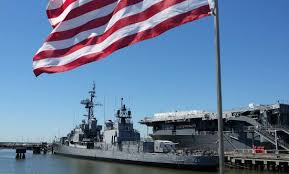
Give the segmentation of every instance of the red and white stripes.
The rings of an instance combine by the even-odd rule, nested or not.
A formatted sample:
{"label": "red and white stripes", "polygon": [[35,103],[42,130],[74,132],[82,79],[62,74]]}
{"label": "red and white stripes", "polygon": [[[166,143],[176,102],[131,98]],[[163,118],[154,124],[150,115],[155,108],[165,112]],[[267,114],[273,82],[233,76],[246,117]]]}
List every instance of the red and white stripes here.
{"label": "red and white stripes", "polygon": [[157,36],[170,29],[177,26],[209,15],[210,9],[208,4],[208,0],[50,0],[47,10],[48,19],[54,28],[42,46],[33,58],[33,67],[36,77],[42,73],[53,73],[66,71],[87,63],[98,60],[105,57],[119,49],[138,42]]}

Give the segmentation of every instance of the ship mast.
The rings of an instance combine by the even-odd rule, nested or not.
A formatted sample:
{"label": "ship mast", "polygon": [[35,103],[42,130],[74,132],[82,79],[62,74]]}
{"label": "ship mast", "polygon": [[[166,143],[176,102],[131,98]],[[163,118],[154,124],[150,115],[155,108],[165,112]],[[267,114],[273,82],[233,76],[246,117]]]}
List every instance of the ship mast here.
{"label": "ship mast", "polygon": [[94,107],[95,103],[94,105],[95,92],[96,94],[95,89],[95,83],[93,83],[93,87],[91,91],[89,91],[90,97],[90,99],[86,99],[81,101],[81,104],[85,105],[86,110],[87,108],[88,115],[83,115],[88,117],[87,120],[88,118],[87,123],[88,123],[90,119],[94,117]]}
{"label": "ship mast", "polygon": [[94,112],[93,107],[94,109],[94,104],[93,100],[95,97],[95,82],[93,82],[93,87],[92,91],[89,91],[90,95],[90,100],[89,115],[89,119],[93,117],[94,117],[94,113],[92,112]]}

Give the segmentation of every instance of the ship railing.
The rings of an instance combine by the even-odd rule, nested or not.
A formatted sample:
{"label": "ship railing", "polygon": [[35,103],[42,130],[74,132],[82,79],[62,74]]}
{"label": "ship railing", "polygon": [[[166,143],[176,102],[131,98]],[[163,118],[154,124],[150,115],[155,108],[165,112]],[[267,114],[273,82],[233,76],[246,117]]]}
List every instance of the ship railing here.
{"label": "ship railing", "polygon": [[289,127],[285,125],[274,125],[270,126],[270,129],[280,130],[288,134],[289,134]]}
{"label": "ship railing", "polygon": [[246,155],[246,154],[250,155],[254,154],[252,155],[264,154],[268,154],[268,155],[272,154],[276,155],[277,154],[283,154],[287,156],[288,156],[289,152],[289,151],[285,150],[281,150],[271,149],[265,150],[261,153],[255,153],[257,152],[253,149],[235,149],[235,150],[227,152],[225,152],[225,155],[237,155],[239,154]]}
{"label": "ship railing", "polygon": [[213,135],[217,134],[217,131],[197,131],[192,135]]}
{"label": "ship railing", "polygon": [[195,150],[184,149],[180,150],[176,150],[169,153],[171,154],[174,154],[184,156],[193,156],[197,154],[200,155],[210,155],[212,156],[217,155],[219,154],[215,151],[209,150]]}
{"label": "ship railing", "polygon": [[265,150],[265,153],[270,154],[277,154],[275,153],[284,154],[289,154],[289,151],[287,150],[279,150],[273,149],[275,150],[271,149],[273,150]]}
{"label": "ship railing", "polygon": [[226,155],[239,154],[237,153],[248,154],[252,154],[253,153],[253,149],[234,149],[234,150],[229,152],[225,152]]}

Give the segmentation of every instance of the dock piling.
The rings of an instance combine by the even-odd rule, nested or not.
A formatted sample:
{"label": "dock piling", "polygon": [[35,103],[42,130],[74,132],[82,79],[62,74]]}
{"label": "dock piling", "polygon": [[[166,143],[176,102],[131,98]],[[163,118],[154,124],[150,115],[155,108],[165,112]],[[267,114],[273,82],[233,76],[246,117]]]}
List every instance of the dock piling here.
{"label": "dock piling", "polygon": [[16,159],[25,159],[26,148],[24,147],[17,147],[16,150]]}
{"label": "dock piling", "polygon": [[229,167],[233,168],[244,169],[258,170],[263,171],[263,170],[272,171],[285,172],[289,173],[289,157],[287,153],[281,154],[276,155],[275,153],[262,153],[258,154],[252,153],[246,153],[240,152],[242,153],[232,152],[231,152],[226,154],[226,161]]}

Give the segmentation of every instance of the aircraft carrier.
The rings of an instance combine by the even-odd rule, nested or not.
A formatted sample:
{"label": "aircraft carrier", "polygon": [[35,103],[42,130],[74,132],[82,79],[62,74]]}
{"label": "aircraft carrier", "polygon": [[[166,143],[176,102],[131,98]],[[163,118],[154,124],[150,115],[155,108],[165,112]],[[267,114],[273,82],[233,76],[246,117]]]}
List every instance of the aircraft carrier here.
{"label": "aircraft carrier", "polygon": [[[231,151],[237,149],[251,149],[255,146],[262,146],[266,149],[278,149],[289,150],[289,105],[285,103],[276,102],[278,103],[266,105],[251,104],[247,107],[229,110],[223,113],[224,133],[224,145],[225,151]],[[139,122],[152,128],[152,133],[149,135],[156,140],[169,140],[178,143],[176,148],[185,148],[193,150],[203,149],[217,151],[218,145],[218,139],[217,132],[218,128],[217,119],[217,114],[213,112],[209,112],[200,110],[194,110],[190,111],[177,111],[173,112],[157,113],[152,116],[146,117]]]}
{"label": "aircraft carrier", "polygon": [[97,124],[97,120],[93,112],[95,93],[95,84],[92,91],[90,91],[90,98],[81,101],[87,110],[87,120],[83,120],[81,124],[72,130],[66,137],[62,137],[59,142],[54,142],[54,153],[56,154],[74,157],[90,159],[94,160],[111,161],[122,163],[126,163],[146,165],[167,167],[185,169],[212,170],[216,170],[218,166],[218,157],[214,152],[200,150],[176,149],[177,143],[167,140],[154,140],[150,139],[146,140],[141,140],[139,132],[133,128],[132,113],[125,105],[122,98],[121,101],[120,108],[115,114],[115,120],[106,120],[104,127],[104,131],[102,132],[102,126]]}

